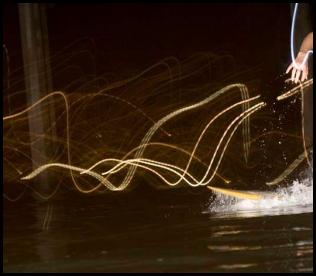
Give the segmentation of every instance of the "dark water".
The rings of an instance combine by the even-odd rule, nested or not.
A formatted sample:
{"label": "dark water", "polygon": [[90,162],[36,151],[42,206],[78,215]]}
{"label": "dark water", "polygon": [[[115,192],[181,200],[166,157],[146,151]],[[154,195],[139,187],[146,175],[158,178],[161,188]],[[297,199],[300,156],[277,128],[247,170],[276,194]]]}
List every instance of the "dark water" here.
{"label": "dark water", "polygon": [[64,195],[49,203],[37,203],[31,198],[12,203],[5,202],[4,231],[4,272],[213,272],[217,271],[222,272],[286,272],[313,271],[313,235],[312,230],[313,212],[302,207],[283,208],[281,213],[279,209],[273,209],[261,216],[252,211],[215,214],[207,212],[210,195],[202,189],[194,194],[187,190],[157,191],[149,190],[143,191],[137,190],[113,196],[105,195],[90,197],[71,194]]}

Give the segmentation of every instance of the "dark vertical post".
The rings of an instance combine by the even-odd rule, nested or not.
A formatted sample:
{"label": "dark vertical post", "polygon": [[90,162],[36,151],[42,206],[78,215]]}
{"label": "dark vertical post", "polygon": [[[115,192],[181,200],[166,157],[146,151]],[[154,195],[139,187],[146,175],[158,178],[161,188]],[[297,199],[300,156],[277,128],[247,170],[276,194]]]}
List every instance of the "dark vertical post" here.
{"label": "dark vertical post", "polygon": [[[52,84],[50,63],[49,56],[49,47],[45,5],[36,3],[18,3],[19,12],[21,39],[23,58],[26,94],[28,106],[34,103],[48,93],[52,91]],[[29,111],[28,117],[29,129],[32,141],[40,135],[43,135],[48,128],[52,126],[52,122],[54,118],[54,107],[51,99],[50,102],[46,102],[32,110]],[[54,134],[52,129],[51,133],[46,133],[45,138],[36,139],[36,142],[31,143],[31,153],[34,169],[43,164],[49,162],[49,154],[53,149],[49,138]],[[46,194],[51,192],[48,173],[43,173],[38,178],[39,182],[38,186],[40,193]]]}

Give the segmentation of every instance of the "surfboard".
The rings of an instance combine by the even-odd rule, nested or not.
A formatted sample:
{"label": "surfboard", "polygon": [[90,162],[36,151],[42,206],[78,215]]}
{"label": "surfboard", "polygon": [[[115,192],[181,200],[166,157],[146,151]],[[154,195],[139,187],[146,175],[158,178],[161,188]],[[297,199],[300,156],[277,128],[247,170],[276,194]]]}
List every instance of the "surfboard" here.
{"label": "surfboard", "polygon": [[269,197],[272,197],[277,196],[272,192],[252,191],[241,191],[223,188],[221,188],[210,186],[208,186],[206,187],[216,193],[223,194],[230,197],[242,199],[259,200]]}

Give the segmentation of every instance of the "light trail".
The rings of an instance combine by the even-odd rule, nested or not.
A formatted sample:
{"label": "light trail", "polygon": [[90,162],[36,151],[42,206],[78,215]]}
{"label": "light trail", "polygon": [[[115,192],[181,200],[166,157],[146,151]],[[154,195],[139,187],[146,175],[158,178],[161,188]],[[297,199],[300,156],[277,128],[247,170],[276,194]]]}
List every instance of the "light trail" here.
{"label": "light trail", "polygon": [[[156,171],[152,169],[147,166],[144,166],[138,163],[143,163],[147,165],[152,165],[172,172],[180,177],[188,184],[193,187],[200,186],[208,185],[213,178],[216,172],[223,157],[225,151],[233,135],[243,120],[249,116],[256,111],[266,105],[261,102],[253,107],[237,116],[225,131],[220,141],[214,154],[211,162],[206,173],[202,180],[198,182],[191,175],[187,173],[196,183],[191,182],[176,170],[183,171],[181,168],[173,165],[159,162],[153,160],[141,159],[137,159],[127,160],[123,161],[114,159],[108,159],[104,161],[115,161],[120,162],[119,165],[123,163],[130,164],[136,167],[140,167],[152,172],[162,179],[165,183],[171,186],[177,185],[179,183],[173,183],[169,181]],[[128,184],[122,182],[120,186],[116,187],[109,181],[103,177],[99,174],[90,170],[85,170],[81,168],[74,166],[70,166],[65,164],[57,163],[50,163],[42,166],[35,170],[30,174],[22,178],[22,180],[28,180],[33,178],[45,170],[51,167],[59,167],[85,173],[95,178],[100,181],[100,184],[89,190],[78,189],[84,193],[89,193],[98,189],[102,183],[104,185],[110,190],[115,191],[120,191],[125,189]],[[215,169],[211,177],[205,182],[203,182],[207,176],[219,146],[223,140],[225,136],[229,130],[239,119],[239,121],[230,135],[225,145],[219,160]],[[115,167],[111,170],[115,170]],[[109,171],[110,174],[112,171]]]}
{"label": "light trail", "polygon": [[[121,159],[114,156],[100,160],[93,164],[88,166],[74,158],[77,149],[80,153],[80,143],[71,139],[70,130],[74,123],[78,129],[82,126],[72,121],[74,117],[70,120],[70,107],[68,98],[64,93],[59,91],[50,93],[22,111],[3,117],[3,122],[11,120],[20,120],[19,123],[24,123],[23,116],[40,104],[52,97],[58,96],[62,98],[65,106],[65,111],[58,115],[58,122],[64,115],[66,120],[65,133],[67,162],[54,162],[38,165],[40,166],[20,179],[24,181],[30,180],[46,170],[53,168],[61,169],[69,171],[73,184],[78,191],[86,194],[99,191],[102,187],[110,191],[121,191],[127,188],[135,177],[138,169],[157,177],[165,184],[169,186],[176,186],[180,184],[185,184],[191,187],[207,186],[212,190],[219,193],[247,198],[258,199],[258,195],[249,194],[242,192],[210,186],[215,176],[220,177],[227,185],[230,181],[219,175],[218,170],[221,165],[227,149],[238,128],[242,125],[243,157],[247,165],[249,158],[251,141],[250,136],[250,116],[265,107],[266,103],[257,101],[253,105],[254,101],[260,99],[260,94],[250,98],[247,86],[239,83],[232,84],[216,91],[198,102],[173,110],[156,121],[136,105],[120,97],[107,94],[105,92],[112,89],[116,89],[140,78],[145,78],[145,74],[154,68],[162,65],[167,67],[168,72],[161,73],[164,79],[160,80],[160,75],[149,78],[156,84],[159,84],[159,88],[184,79],[194,74],[187,73],[183,76],[174,74],[166,59],[162,62],[156,64],[135,77],[122,81],[118,81],[95,93],[82,96],[79,100],[72,102],[73,107],[76,102],[91,96],[93,100],[97,96],[103,96],[125,104],[139,113],[151,122],[151,126],[145,133],[139,132],[141,136],[137,146],[131,143],[134,147],[126,153],[121,147],[125,142],[123,134],[118,148],[115,152],[126,154]],[[163,139],[175,139],[172,135],[163,128],[164,125],[181,116],[205,106],[221,96],[231,93],[235,96],[236,89],[242,100],[234,103],[220,111],[216,111],[212,118],[205,117],[206,123],[188,152],[177,145],[152,141],[155,134],[160,130],[164,133]],[[211,126],[225,114],[232,111],[241,106],[241,112],[231,120],[227,126],[222,124],[219,138],[214,146],[214,150],[210,156],[210,161],[204,163],[197,155],[197,150],[203,147],[202,139],[212,130]],[[145,158],[145,150],[154,145],[161,146],[159,154],[164,154],[162,148],[172,148],[178,152],[185,155],[185,159],[179,161],[185,163],[180,165],[172,161],[161,161],[151,156]],[[302,96],[305,88],[313,84],[313,78],[279,96],[276,100],[281,101],[301,92]],[[203,171],[199,177],[193,174],[193,160],[197,160],[199,165],[203,163]],[[292,163],[284,174],[267,184],[279,182],[293,171],[294,166]],[[43,199],[51,198],[58,190],[59,184],[51,195],[45,196],[41,195],[32,187],[25,184]],[[85,181],[87,177],[93,177],[98,183],[88,183],[88,187],[81,184],[79,180]],[[91,129],[83,130],[85,139],[95,130],[92,124]],[[80,105],[76,110],[76,117],[88,105],[85,100],[84,106]],[[11,162],[7,160],[10,165],[18,172],[25,173],[25,168],[21,170]],[[45,133],[43,136],[38,135],[35,140],[31,136],[32,143],[45,137]],[[113,181],[111,177],[115,175],[123,179]],[[305,156],[306,152],[305,140],[303,140]],[[295,167],[302,161],[299,157],[300,162],[295,163]],[[114,116],[113,122],[119,121]],[[107,166],[97,169],[99,165]],[[138,138],[135,134],[131,139]],[[94,150],[94,147],[84,149]],[[112,147],[109,152],[114,152]],[[161,91],[157,90],[157,95]],[[166,79],[167,83],[162,82]],[[302,112],[304,108],[302,103]],[[135,131],[130,129],[126,130]]]}
{"label": "light trail", "polygon": [[300,65],[296,63],[295,59],[294,50],[294,42],[295,24],[296,18],[298,6],[299,3],[295,3],[295,4],[292,21],[291,28],[291,42],[290,40],[291,46],[291,54],[292,62],[295,68],[299,70],[301,70],[307,61],[310,54],[313,54],[313,50],[311,50],[307,51],[305,56],[301,64]]}

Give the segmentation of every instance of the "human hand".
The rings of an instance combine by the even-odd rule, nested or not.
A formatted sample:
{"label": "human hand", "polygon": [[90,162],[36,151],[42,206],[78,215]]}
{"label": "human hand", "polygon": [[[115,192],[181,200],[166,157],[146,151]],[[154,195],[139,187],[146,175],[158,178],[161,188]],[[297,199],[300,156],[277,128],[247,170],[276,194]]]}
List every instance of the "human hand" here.
{"label": "human hand", "polygon": [[296,83],[299,81],[301,75],[301,81],[303,81],[307,79],[308,73],[308,65],[306,61],[303,65],[303,63],[307,53],[301,52],[299,52],[295,60],[295,64],[294,62],[287,68],[286,73],[289,73],[291,70],[292,68],[291,80]]}

